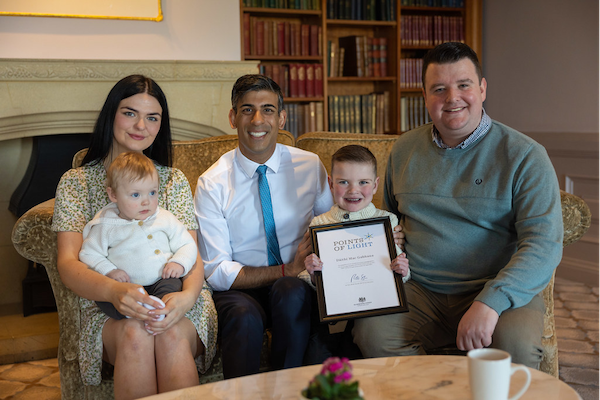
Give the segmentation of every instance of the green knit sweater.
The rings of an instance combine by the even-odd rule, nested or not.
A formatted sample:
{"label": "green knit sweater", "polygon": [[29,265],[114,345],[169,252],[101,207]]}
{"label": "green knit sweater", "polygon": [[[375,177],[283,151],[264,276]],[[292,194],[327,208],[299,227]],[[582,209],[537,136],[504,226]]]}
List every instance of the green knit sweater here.
{"label": "green knit sweater", "polygon": [[435,293],[457,294],[481,291],[476,300],[481,301],[500,313],[509,308],[517,308],[526,304],[547,285],[561,259],[563,229],[559,187],[553,167],[544,148],[528,137],[494,120],[490,131],[483,137],[465,149],[441,150],[431,140],[431,123],[403,134],[394,145],[389,160],[384,187],[384,202],[387,209],[398,214],[406,236],[405,250],[409,259],[413,279]]}

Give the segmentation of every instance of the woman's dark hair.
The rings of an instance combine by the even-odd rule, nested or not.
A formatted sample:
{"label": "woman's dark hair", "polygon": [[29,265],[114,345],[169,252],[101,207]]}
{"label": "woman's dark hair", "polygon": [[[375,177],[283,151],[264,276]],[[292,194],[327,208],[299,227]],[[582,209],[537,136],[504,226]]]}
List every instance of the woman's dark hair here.
{"label": "woman's dark hair", "polygon": [[152,145],[142,152],[148,157],[163,166],[172,166],[172,143],[169,113],[166,98],[161,88],[153,79],[140,75],[130,75],[118,81],[109,93],[97,119],[94,129],[91,135],[88,151],[81,164],[91,163],[95,164],[105,159],[111,153],[114,137],[113,128],[116,114],[119,105],[122,100],[138,94],[146,93],[155,98],[162,108],[161,125],[158,133]]}

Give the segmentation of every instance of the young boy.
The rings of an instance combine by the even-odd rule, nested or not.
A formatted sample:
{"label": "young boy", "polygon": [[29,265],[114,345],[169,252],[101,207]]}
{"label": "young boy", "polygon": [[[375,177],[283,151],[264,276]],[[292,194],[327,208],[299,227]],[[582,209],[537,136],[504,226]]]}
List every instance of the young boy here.
{"label": "young boy", "polygon": [[[120,282],[129,282],[143,286],[147,293],[161,299],[165,294],[182,290],[181,278],[189,272],[196,261],[197,251],[196,243],[183,224],[170,212],[158,207],[158,174],[153,162],[142,153],[128,152],[119,155],[110,165],[107,171],[106,188],[111,203],[101,209],[85,227],[83,233],[84,241],[79,255],[80,259],[92,269]],[[125,318],[110,302],[97,302],[98,306],[111,318],[120,319]],[[143,304],[146,308],[154,308],[149,305]]]}
{"label": "young boy", "polygon": [[[329,211],[313,218],[309,226],[313,226],[387,216],[390,220],[392,229],[399,223],[396,215],[376,208],[372,203],[373,196],[377,191],[379,180],[377,173],[377,161],[373,154],[367,148],[357,145],[350,145],[340,148],[332,157],[331,175],[328,180],[335,204]],[[410,280],[410,273],[408,260],[400,248],[396,245],[397,256],[391,263],[392,271],[402,275],[403,282]],[[314,252],[305,259],[306,270],[298,276],[306,281],[310,274],[310,280],[314,285],[314,271],[322,270],[323,264]]]}

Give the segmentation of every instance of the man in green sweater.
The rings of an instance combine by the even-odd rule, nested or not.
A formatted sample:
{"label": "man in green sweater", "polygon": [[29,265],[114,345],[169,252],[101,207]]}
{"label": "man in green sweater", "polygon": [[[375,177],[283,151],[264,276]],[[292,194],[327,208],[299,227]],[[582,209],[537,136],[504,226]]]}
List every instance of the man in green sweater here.
{"label": "man in green sweater", "polygon": [[354,337],[365,357],[425,354],[426,350],[454,344],[462,351],[490,346],[508,351],[515,362],[538,369],[542,356],[541,340],[543,331],[544,302],[539,293],[546,287],[561,259],[563,230],[559,188],[555,172],[544,148],[527,136],[491,119],[483,108],[487,85],[475,52],[463,43],[444,43],[427,53],[423,65],[423,95],[433,122],[403,134],[391,150],[384,186],[384,199],[387,209],[398,214],[406,236],[405,250],[411,261],[412,280],[405,284],[410,312],[362,319],[355,322]]}

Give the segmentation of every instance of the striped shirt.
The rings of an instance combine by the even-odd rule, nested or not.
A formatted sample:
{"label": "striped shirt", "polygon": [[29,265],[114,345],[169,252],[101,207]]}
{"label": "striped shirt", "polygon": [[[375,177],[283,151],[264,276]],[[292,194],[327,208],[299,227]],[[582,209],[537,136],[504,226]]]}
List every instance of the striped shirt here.
{"label": "striped shirt", "polygon": [[487,114],[483,108],[482,111],[482,118],[477,128],[462,142],[455,147],[451,147],[445,144],[442,139],[438,130],[433,124],[432,127],[432,140],[439,148],[444,149],[464,149],[474,143],[481,138],[485,136],[490,129],[491,125],[491,118]]}

